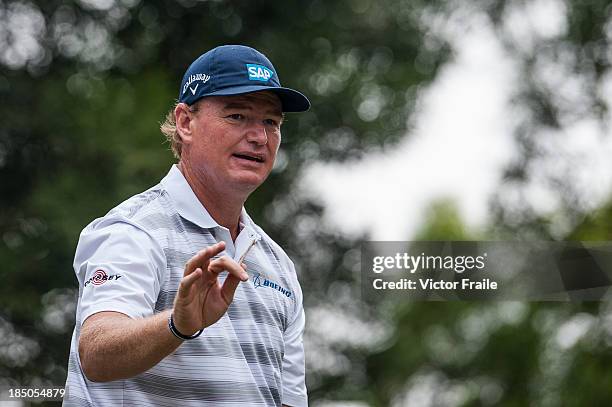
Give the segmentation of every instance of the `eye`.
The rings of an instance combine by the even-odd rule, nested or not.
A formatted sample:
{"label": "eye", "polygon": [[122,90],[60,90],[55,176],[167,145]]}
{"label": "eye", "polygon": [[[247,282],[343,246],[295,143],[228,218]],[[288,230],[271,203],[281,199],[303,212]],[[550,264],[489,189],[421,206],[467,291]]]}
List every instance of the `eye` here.
{"label": "eye", "polygon": [[238,113],[234,113],[227,116],[226,117],[234,120],[238,120],[239,121],[244,119],[244,115]]}
{"label": "eye", "polygon": [[278,127],[279,124],[277,120],[271,119],[265,119],[264,122],[264,124],[271,126]]}

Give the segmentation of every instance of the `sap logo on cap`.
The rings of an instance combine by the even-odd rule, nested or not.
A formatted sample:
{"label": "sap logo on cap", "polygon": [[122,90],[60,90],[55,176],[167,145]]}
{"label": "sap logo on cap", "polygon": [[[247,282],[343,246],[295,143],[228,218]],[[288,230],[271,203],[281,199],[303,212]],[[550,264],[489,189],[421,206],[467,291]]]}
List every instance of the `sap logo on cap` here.
{"label": "sap logo on cap", "polygon": [[254,64],[246,64],[247,69],[249,77],[249,80],[268,81],[274,74],[274,72],[268,68],[262,65]]}

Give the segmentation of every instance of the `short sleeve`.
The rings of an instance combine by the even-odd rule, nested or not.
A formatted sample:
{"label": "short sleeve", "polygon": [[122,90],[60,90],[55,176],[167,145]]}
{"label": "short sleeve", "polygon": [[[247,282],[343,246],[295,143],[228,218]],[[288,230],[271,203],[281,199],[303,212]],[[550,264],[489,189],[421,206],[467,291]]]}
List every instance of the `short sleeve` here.
{"label": "short sleeve", "polygon": [[153,314],[155,303],[159,293],[162,274],[165,269],[165,257],[161,248],[151,235],[134,223],[126,219],[106,219],[94,222],[81,233],[74,260],[74,269],[80,284],[81,296],[77,323],[81,324],[92,314],[103,311],[116,311],[134,318],[146,317]]}
{"label": "short sleeve", "polygon": [[305,382],[305,365],[303,341],[303,335],[305,324],[305,315],[303,307],[303,301],[301,289],[299,285],[293,264],[289,261],[291,268],[291,272],[295,277],[296,291],[296,298],[295,311],[293,317],[284,333],[284,337],[285,351],[283,361],[283,366],[282,381],[283,385],[282,404],[294,407],[302,407],[308,405],[308,400]]}

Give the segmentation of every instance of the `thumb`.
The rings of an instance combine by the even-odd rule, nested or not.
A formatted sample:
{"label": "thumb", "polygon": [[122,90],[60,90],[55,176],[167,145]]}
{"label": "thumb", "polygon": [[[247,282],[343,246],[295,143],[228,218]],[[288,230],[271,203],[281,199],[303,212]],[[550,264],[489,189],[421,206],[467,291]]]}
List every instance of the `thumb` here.
{"label": "thumb", "polygon": [[232,275],[228,274],[225,280],[221,289],[221,295],[225,302],[229,306],[233,300],[235,292],[241,280],[236,277]]}
{"label": "thumb", "polygon": [[[234,275],[228,274],[225,280],[221,290],[221,294],[223,298],[228,306],[233,300],[235,292],[241,280]],[[245,272],[246,270],[246,263],[241,263],[240,265]]]}

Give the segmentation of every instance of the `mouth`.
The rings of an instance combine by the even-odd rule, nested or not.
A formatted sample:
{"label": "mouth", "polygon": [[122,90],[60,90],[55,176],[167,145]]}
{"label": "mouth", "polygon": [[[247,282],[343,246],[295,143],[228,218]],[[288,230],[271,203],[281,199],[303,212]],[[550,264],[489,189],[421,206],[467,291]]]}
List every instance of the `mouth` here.
{"label": "mouth", "polygon": [[255,153],[242,152],[238,153],[235,153],[231,155],[239,159],[246,160],[254,162],[261,163],[265,162],[263,155],[257,154]]}

